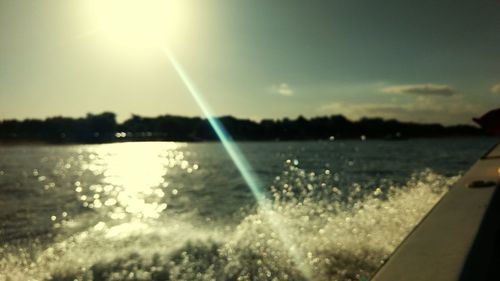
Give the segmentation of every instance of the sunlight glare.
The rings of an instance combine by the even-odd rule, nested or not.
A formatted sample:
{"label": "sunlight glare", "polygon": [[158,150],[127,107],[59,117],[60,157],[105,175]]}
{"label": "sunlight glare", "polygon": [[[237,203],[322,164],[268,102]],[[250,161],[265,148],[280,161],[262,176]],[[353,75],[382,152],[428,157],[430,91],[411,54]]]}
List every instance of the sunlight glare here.
{"label": "sunlight glare", "polygon": [[137,51],[142,52],[146,49],[157,48],[165,43],[170,32],[179,25],[179,12],[176,8],[178,1],[170,0],[90,0],[83,1],[84,9],[84,16],[86,24],[91,26],[99,38],[98,41],[115,50],[126,51]]}
{"label": "sunlight glare", "polygon": [[97,152],[100,156],[104,179],[103,180],[104,188],[98,187],[90,188],[98,194],[93,203],[94,207],[97,200],[103,200],[102,204],[112,209],[110,213],[111,218],[116,219],[124,218],[128,214],[141,218],[158,218],[160,214],[167,206],[164,202],[164,195],[163,186],[165,181],[164,177],[174,160],[174,166],[180,166],[182,162],[172,158],[182,152],[176,150],[184,145],[180,143],[123,143],[110,146],[101,146]]}

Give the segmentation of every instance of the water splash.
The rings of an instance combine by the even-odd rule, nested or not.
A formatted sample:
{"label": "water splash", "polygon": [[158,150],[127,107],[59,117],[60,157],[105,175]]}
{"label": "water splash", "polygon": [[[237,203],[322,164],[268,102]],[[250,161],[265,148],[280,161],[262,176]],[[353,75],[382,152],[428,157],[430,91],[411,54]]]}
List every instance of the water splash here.
{"label": "water splash", "polygon": [[[86,281],[141,280],[304,280],[304,276],[289,255],[289,250],[271,226],[266,211],[260,208],[247,216],[236,226],[231,228],[215,228],[211,225],[201,224],[191,217],[166,218],[148,226],[148,230],[121,236],[109,237],[109,233],[121,232],[111,226],[102,225],[87,229],[47,247],[37,246],[36,241],[29,250],[18,248],[0,248],[0,280],[49,280],[53,281],[72,280]],[[369,190],[364,186],[334,187],[329,174],[312,174],[291,163],[286,163],[283,173],[277,177],[273,184],[273,201],[269,208],[280,216],[282,225],[300,242],[297,246],[307,250],[304,260],[315,273],[315,280],[362,280],[370,275],[390,254],[414,226],[441,197],[459,177],[445,177],[428,170],[415,174],[402,186],[383,186]],[[129,228],[140,228],[140,225],[128,225]]]}

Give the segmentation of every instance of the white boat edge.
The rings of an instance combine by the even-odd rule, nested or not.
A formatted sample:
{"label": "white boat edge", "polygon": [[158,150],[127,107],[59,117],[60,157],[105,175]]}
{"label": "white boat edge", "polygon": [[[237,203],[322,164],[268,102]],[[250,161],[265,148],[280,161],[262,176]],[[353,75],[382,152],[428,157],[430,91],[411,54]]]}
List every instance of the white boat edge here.
{"label": "white boat edge", "polygon": [[471,167],[471,168],[449,191],[414,229],[373,277],[371,281],[431,281],[484,280],[500,280],[500,244],[500,191],[498,191],[500,184],[500,143],[498,143]]}

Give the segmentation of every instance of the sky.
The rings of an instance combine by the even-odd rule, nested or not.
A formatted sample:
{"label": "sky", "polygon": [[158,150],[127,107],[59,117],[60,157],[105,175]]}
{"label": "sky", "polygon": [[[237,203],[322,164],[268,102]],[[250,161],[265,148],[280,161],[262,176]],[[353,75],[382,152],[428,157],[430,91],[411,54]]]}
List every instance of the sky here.
{"label": "sky", "polygon": [[341,114],[354,120],[364,117],[394,118],[402,121],[435,122],[446,124],[471,123],[471,119],[500,106],[500,0],[413,1],[399,0],[301,0],[73,0],[0,0],[0,119],[46,118],[52,116],[80,117],[88,113],[115,112],[121,121],[134,114],[149,116],[168,114],[199,117],[202,113],[165,55],[165,48],[173,53],[217,115],[230,115],[250,119],[307,117]]}

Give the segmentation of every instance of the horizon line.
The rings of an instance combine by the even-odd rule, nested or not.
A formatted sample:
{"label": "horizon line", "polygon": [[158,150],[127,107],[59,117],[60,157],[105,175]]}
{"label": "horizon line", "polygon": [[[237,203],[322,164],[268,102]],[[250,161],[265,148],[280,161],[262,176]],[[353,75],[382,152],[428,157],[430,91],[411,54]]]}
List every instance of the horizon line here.
{"label": "horizon line", "polygon": [[[213,116],[218,119],[225,118],[233,118],[239,120],[244,120],[257,123],[261,123],[266,120],[275,121],[281,121],[288,120],[292,121],[301,119],[312,120],[317,118],[342,117],[351,122],[360,122],[363,120],[373,120],[377,119],[385,122],[390,121],[395,121],[401,123],[431,125],[440,125],[444,127],[464,126],[479,127],[476,123],[473,122],[473,116],[470,123],[444,124],[440,122],[410,121],[405,121],[395,118],[388,118],[380,116],[363,116],[356,119],[350,118],[342,114],[329,114],[309,116],[310,117],[300,114],[296,115],[295,117],[287,116],[275,118],[266,118],[266,117],[258,119],[250,117],[240,117],[230,114]],[[135,116],[142,118],[148,118],[152,119],[169,116],[174,117],[208,119],[200,115],[180,115],[167,113],[154,116],[143,115],[132,113],[126,118],[121,121],[116,120],[118,115],[112,111],[105,110],[98,113],[88,112],[82,116],[73,116],[55,115],[44,117],[5,118],[0,118],[0,122],[11,121],[16,121],[20,122],[29,121],[45,121],[56,118],[75,119],[83,119],[91,115],[97,116],[102,114],[109,113],[113,114],[115,117],[116,124],[122,124],[128,120],[132,119]]]}

